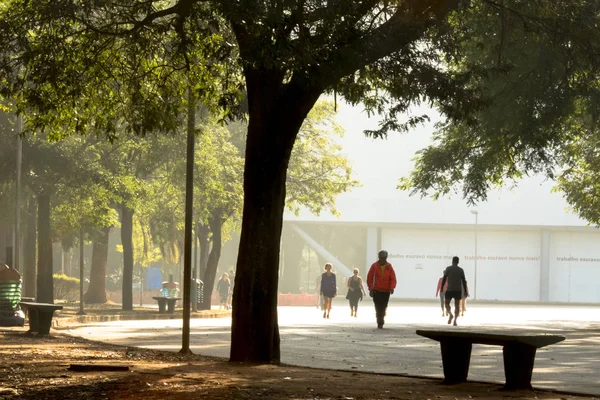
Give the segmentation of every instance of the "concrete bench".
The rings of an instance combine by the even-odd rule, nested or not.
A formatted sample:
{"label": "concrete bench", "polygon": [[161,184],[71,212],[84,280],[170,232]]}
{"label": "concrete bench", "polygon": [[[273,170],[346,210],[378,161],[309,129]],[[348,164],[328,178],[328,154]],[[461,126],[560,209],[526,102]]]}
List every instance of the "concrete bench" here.
{"label": "concrete bench", "polygon": [[163,314],[164,313],[166,308],[167,313],[172,314],[174,314],[175,309],[175,305],[177,301],[181,300],[181,298],[171,298],[167,297],[158,296],[152,298],[158,302],[159,309],[159,313]]}
{"label": "concrete bench", "polygon": [[54,311],[63,309],[63,306],[45,303],[25,302],[21,302],[20,305],[27,313],[30,327],[29,332],[36,332],[39,334],[45,335],[49,334]]}
{"label": "concrete bench", "polygon": [[418,335],[440,342],[444,375],[444,383],[449,384],[461,383],[467,381],[472,344],[495,345],[503,347],[503,355],[505,376],[506,380],[504,388],[509,390],[532,389],[531,380],[536,351],[539,348],[563,341],[565,337],[561,335],[538,334],[528,333],[489,333],[458,330],[454,331],[432,330],[416,330]]}

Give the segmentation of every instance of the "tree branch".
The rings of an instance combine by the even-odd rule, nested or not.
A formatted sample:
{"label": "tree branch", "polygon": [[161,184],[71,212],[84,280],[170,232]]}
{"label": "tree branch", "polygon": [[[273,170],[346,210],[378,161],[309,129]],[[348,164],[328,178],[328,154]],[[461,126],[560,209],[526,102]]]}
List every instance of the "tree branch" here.
{"label": "tree branch", "polygon": [[377,28],[370,34],[361,39],[342,46],[318,67],[310,75],[315,76],[320,80],[317,84],[323,88],[326,88],[348,75],[417,41],[429,28],[442,21],[453,11],[459,8],[460,0],[406,0],[399,7],[393,15],[384,23]]}

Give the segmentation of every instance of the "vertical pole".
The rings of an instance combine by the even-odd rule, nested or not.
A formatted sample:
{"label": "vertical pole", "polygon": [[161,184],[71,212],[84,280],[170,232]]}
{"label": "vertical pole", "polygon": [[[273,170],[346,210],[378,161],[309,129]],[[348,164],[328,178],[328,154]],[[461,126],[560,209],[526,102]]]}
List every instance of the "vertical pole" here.
{"label": "vertical pole", "polygon": [[195,103],[194,94],[191,85],[188,85],[188,108],[187,141],[186,164],[186,186],[185,209],[184,244],[183,306],[182,348],[179,352],[183,354],[190,354],[190,322],[191,304],[190,297],[191,281],[192,245],[193,205],[193,183],[194,161],[195,123]]}
{"label": "vertical pole", "polygon": [[193,254],[193,259],[192,278],[194,283],[192,286],[193,289],[191,294],[192,308],[192,312],[197,312],[197,304],[198,300],[197,295],[198,291],[197,278],[198,272],[197,257],[198,253],[197,236],[194,230],[192,230],[193,235],[192,239],[194,244],[193,248],[194,248]]}
{"label": "vertical pole", "polygon": [[474,295],[473,297],[476,301],[477,297],[477,274],[478,252],[477,232],[478,222],[478,214],[475,214],[475,254],[474,275],[474,288],[473,286]]}
{"label": "vertical pole", "polygon": [[84,231],[82,226],[79,233],[80,251],[80,278],[79,297],[80,305],[78,315],[85,315],[83,303],[84,304],[83,296],[84,298]]}
{"label": "vertical pole", "polygon": [[144,306],[143,305],[143,296],[144,292],[143,279],[143,275],[144,271],[142,266],[140,263],[140,307]]}
{"label": "vertical pole", "polygon": [[14,240],[13,251],[13,269],[20,270],[20,235],[21,215],[20,211],[21,207],[21,179],[22,157],[22,140],[21,136],[22,130],[22,118],[19,113],[16,117],[17,149],[16,172],[16,199]]}

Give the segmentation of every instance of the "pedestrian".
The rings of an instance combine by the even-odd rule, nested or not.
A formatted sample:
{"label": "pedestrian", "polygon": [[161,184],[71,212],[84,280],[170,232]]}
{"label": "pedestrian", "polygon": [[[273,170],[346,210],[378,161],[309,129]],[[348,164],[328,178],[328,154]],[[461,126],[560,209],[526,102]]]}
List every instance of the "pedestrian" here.
{"label": "pedestrian", "polygon": [[387,308],[390,296],[394,291],[397,282],[395,272],[391,264],[387,260],[388,252],[382,249],[378,254],[379,260],[371,265],[367,277],[367,283],[369,290],[369,294],[373,299],[376,312],[377,326],[380,330],[383,328]]}
{"label": "pedestrian", "polygon": [[325,271],[321,276],[320,294],[324,297],[323,314],[323,318],[330,319],[330,314],[332,299],[336,296],[337,292],[336,276],[332,271],[332,263],[326,263],[324,267]]}
{"label": "pedestrian", "polygon": [[348,289],[348,293],[346,297],[349,301],[351,312],[351,316],[357,317],[357,312],[358,304],[359,300],[362,301],[363,297],[366,293],[364,289],[362,278],[358,275],[359,271],[356,267],[353,270],[353,276],[349,278],[347,283]]}
{"label": "pedestrian", "polygon": [[227,309],[229,293],[231,285],[229,278],[227,273],[224,273],[219,281],[218,280],[217,288],[220,298],[220,308]]}
{"label": "pedestrian", "polygon": [[229,277],[230,285],[228,297],[227,302],[227,309],[231,309],[232,307],[232,299],[235,282],[235,277],[234,270],[230,268],[229,273]]}
{"label": "pedestrian", "polygon": [[[445,294],[445,307],[449,317],[448,324],[451,324],[454,318],[454,326],[457,326],[457,320],[460,313],[460,307],[461,299],[463,295],[461,290],[464,285],[465,297],[469,297],[469,293],[464,271],[459,265],[459,257],[454,256],[452,260],[452,265],[446,268],[442,282],[442,288],[447,282],[448,284]],[[451,299],[454,299],[455,309],[455,315],[452,314],[450,305]]]}
{"label": "pedestrian", "polygon": [[[461,303],[461,316],[464,316],[464,314],[467,310],[466,309],[466,304],[467,298],[466,291],[462,285],[461,284],[462,292],[461,290],[461,295],[462,295],[460,303]],[[465,282],[467,282],[466,280]]]}
{"label": "pedestrian", "polygon": [[438,280],[438,282],[436,292],[436,297],[437,299],[439,293],[439,295],[440,303],[442,311],[442,317],[446,316],[445,307],[445,293],[447,289],[448,285],[447,281],[444,287],[442,287],[443,276],[444,272],[443,270],[442,278],[441,276]]}

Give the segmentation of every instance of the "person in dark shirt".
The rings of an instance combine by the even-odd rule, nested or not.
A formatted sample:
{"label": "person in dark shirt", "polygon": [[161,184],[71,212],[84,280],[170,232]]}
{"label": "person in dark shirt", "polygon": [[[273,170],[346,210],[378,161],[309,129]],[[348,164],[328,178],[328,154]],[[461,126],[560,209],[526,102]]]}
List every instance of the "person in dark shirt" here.
{"label": "person in dark shirt", "polygon": [[332,299],[336,296],[337,292],[336,275],[332,271],[332,264],[326,263],[324,268],[326,272],[322,273],[321,279],[320,292],[324,299],[324,307],[323,318],[329,318],[330,314]]}
{"label": "person in dark shirt", "polygon": [[228,309],[227,304],[228,297],[231,284],[230,283],[229,278],[227,273],[224,273],[219,281],[218,280],[217,289],[220,299],[220,308],[224,309]]}
{"label": "person in dark shirt", "polygon": [[[464,286],[465,297],[469,297],[469,293],[467,283],[463,269],[458,266],[460,257],[454,256],[452,260],[452,265],[446,268],[441,285],[443,288],[446,283],[448,284],[445,294],[445,302],[446,310],[449,316],[448,324],[451,324],[454,319],[454,326],[457,326],[457,320],[460,314],[460,303],[463,296],[462,290]],[[450,301],[454,298],[455,310],[455,316],[451,312]]]}

